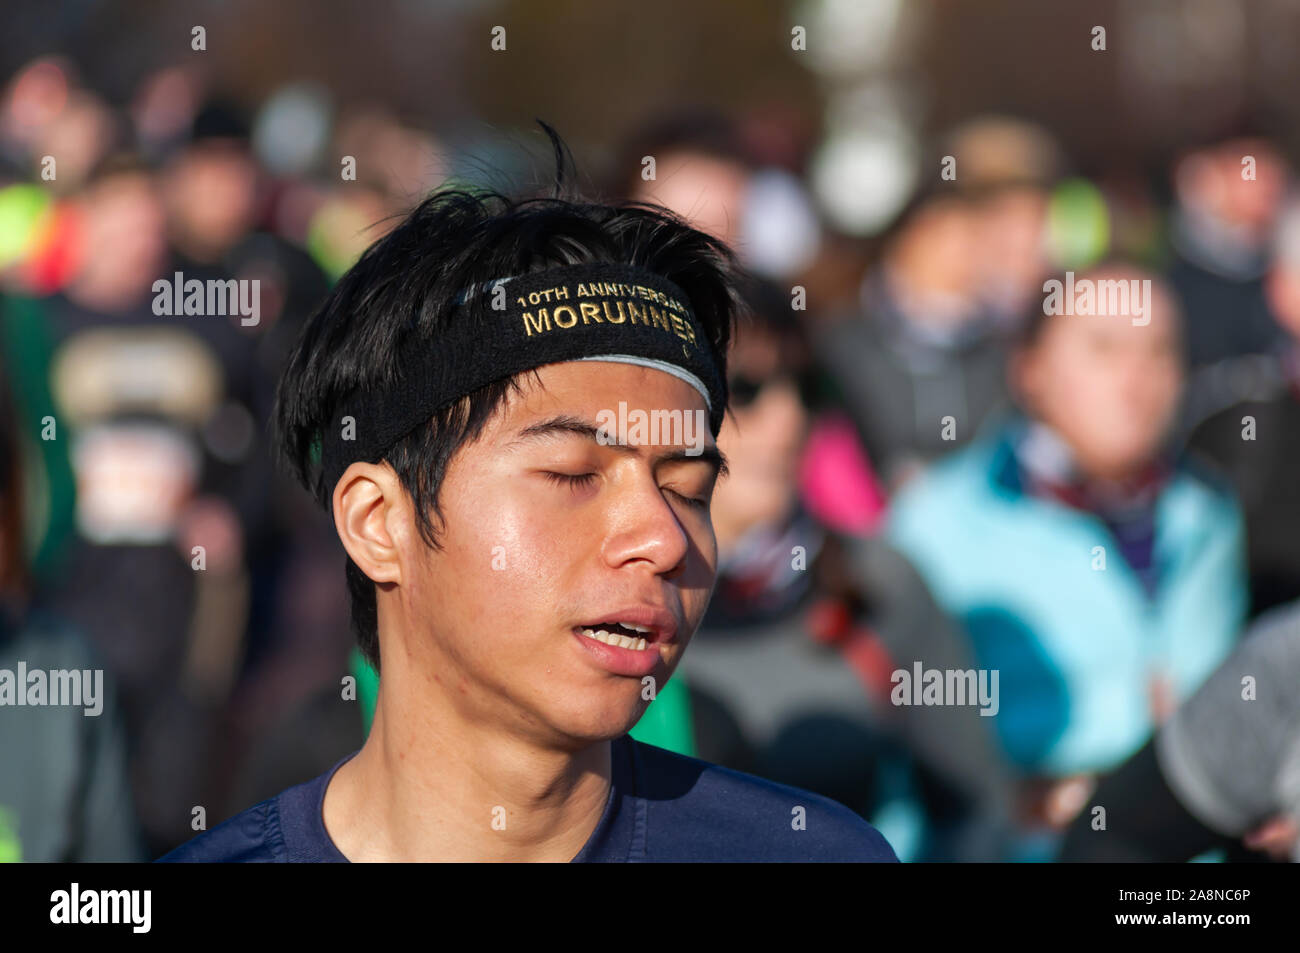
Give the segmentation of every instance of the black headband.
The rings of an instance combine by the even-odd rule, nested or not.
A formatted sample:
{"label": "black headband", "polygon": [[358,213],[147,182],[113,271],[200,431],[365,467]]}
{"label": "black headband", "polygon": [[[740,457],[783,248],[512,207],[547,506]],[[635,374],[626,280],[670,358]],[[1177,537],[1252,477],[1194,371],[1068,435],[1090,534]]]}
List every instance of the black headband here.
{"label": "black headband", "polygon": [[727,399],[726,387],[713,346],[695,317],[685,294],[671,281],[641,268],[618,264],[582,264],[495,280],[461,295],[461,311],[432,339],[410,332],[402,342],[395,383],[392,387],[357,389],[341,400],[322,439],[322,473],[331,489],[352,461],[379,462],[393,445],[440,410],[481,387],[547,364],[583,360],[613,361],[652,367],[677,376],[697,389],[705,400],[714,437],[720,430]]}

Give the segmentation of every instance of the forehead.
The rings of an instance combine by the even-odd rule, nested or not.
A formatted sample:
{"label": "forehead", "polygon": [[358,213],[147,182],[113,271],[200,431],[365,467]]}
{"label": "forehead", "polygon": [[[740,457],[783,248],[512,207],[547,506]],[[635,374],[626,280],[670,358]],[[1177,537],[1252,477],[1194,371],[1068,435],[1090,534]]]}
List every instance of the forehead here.
{"label": "forehead", "polygon": [[119,201],[142,201],[153,202],[155,196],[152,178],[143,172],[130,171],[120,173],[104,179],[95,185],[88,193],[87,198],[92,205],[97,206]]}
{"label": "forehead", "polygon": [[[1118,271],[1080,274],[1074,281],[1075,308],[1089,308],[1085,313],[1058,313],[1045,317],[1040,340],[1060,341],[1104,337],[1117,341],[1130,340],[1135,344],[1147,340],[1176,336],[1180,330],[1180,318],[1177,304],[1163,284],[1140,272]],[[1087,296],[1082,293],[1087,282]]]}
{"label": "forehead", "polygon": [[[1089,315],[1057,315],[1047,319],[1049,323],[1040,339],[1057,347],[1071,348],[1089,341],[1099,343],[1103,342],[1112,347],[1141,349],[1154,345],[1166,346],[1177,336],[1178,328],[1168,308],[1156,303],[1139,319],[1134,311],[1113,314]],[[1136,319],[1146,323],[1135,324]]]}
{"label": "forehead", "polygon": [[[703,414],[705,441],[712,443],[712,436],[707,425],[708,407],[703,395],[689,383],[665,371],[633,364],[607,361],[571,361],[544,366],[520,378],[520,393],[511,397],[500,416],[498,429],[507,436],[541,419],[559,414],[569,415],[595,423],[600,414],[626,415],[637,409],[646,413],[679,411],[683,414]],[[668,446],[672,441],[658,441]]]}
{"label": "forehead", "polygon": [[978,206],[978,212],[984,215],[1000,216],[1006,214],[1026,214],[1041,215],[1048,205],[1048,195],[1042,190],[1032,185],[1005,189],[990,197]]}

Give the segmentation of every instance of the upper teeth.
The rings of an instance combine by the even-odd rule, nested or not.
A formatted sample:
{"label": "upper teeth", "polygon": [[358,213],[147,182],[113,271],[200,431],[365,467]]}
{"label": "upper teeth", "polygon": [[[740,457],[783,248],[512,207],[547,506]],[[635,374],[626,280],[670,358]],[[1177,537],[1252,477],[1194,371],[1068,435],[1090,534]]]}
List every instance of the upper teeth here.
{"label": "upper teeth", "polygon": [[[588,628],[581,629],[583,635],[617,647],[633,649],[639,651],[644,650],[648,644],[646,638],[636,639],[619,634],[613,634],[605,630],[595,630]],[[637,631],[650,631],[639,629]]]}

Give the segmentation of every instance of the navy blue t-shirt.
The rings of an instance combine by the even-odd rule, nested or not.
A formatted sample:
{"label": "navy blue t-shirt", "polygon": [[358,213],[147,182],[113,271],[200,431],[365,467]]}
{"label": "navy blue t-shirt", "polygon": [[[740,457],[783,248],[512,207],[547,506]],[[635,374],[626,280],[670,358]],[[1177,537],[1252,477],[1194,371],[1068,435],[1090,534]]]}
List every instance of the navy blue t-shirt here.
{"label": "navy blue t-shirt", "polygon": [[[623,736],[612,742],[612,784],[601,819],[591,837],[571,862],[783,861],[896,862],[897,856],[882,835],[850,809],[827,798],[664,750]],[[338,762],[330,771],[248,809],[168,853],[158,862],[349,862],[331,840],[323,824],[322,802],[331,777],[355,752]]]}

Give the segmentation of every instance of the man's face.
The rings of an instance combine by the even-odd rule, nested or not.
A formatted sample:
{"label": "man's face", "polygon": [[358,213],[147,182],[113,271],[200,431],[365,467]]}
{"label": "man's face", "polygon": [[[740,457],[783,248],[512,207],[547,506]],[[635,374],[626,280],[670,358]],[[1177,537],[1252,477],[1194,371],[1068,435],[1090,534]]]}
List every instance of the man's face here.
{"label": "man's face", "polygon": [[177,161],[167,180],[170,211],[174,225],[186,240],[208,252],[223,251],[233,245],[253,225],[257,180],[256,166],[242,147],[230,143],[212,142],[193,146]]}
{"label": "man's face", "polygon": [[[474,724],[495,724],[545,742],[579,749],[595,741],[618,737],[635,724],[649,702],[642,694],[647,676],[661,690],[705,611],[715,580],[716,546],[708,508],[717,474],[712,436],[705,425],[702,453],[684,454],[698,439],[693,433],[651,432],[638,445],[604,446],[595,439],[601,412],[661,410],[704,411],[704,400],[694,388],[664,372],[632,365],[602,362],[570,362],[539,368],[540,387],[526,375],[523,395],[512,394],[476,442],[461,448],[449,466],[441,490],[440,550],[428,550],[412,532],[404,534],[401,603],[408,625],[404,665],[418,686],[438,682],[445,702]],[[582,634],[620,621],[648,629],[646,649],[614,648]],[[387,679],[394,647],[383,646]]]}
{"label": "man's face", "polygon": [[148,287],[162,269],[166,253],[164,213],[150,178],[141,174],[127,173],[105,179],[89,192],[82,202],[84,255],[83,275],[106,275],[113,284],[133,289]]}
{"label": "man's face", "polygon": [[1248,229],[1262,240],[1274,223],[1287,187],[1288,171],[1285,160],[1268,139],[1238,138],[1195,153],[1181,163],[1175,173],[1181,200],[1221,218],[1231,224]]}
{"label": "man's face", "polygon": [[[1069,444],[1082,471],[1092,476],[1114,479],[1126,476],[1149,461],[1159,448],[1181,393],[1182,371],[1177,319],[1171,302],[1160,292],[1148,303],[1149,323],[1134,325],[1131,313],[1096,315],[1058,315],[1048,319],[1038,341],[1018,361],[1019,386],[1035,416],[1055,429]],[[1094,277],[1130,279],[1129,272]]]}

